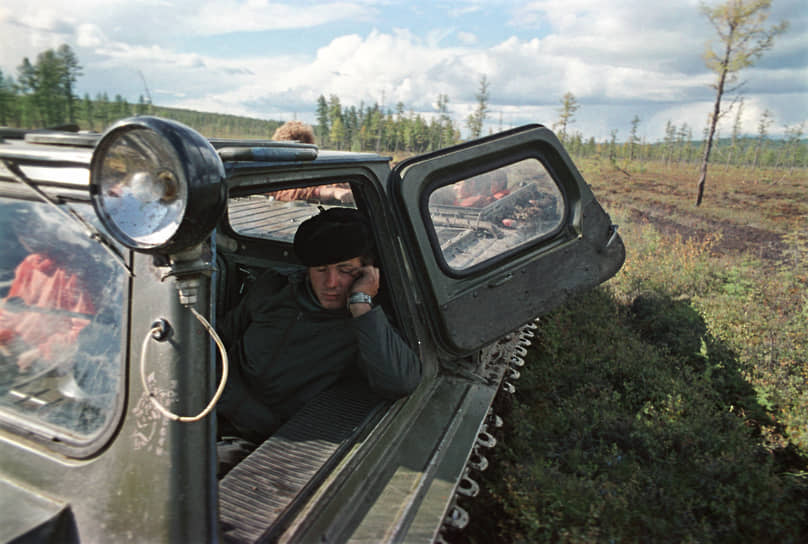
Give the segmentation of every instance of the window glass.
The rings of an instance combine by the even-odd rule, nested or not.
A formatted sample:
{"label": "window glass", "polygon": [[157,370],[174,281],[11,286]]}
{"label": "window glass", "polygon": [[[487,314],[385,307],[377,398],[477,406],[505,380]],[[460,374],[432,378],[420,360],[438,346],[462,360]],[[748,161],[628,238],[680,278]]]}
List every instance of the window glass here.
{"label": "window glass", "polygon": [[[99,244],[88,237],[81,226],[67,219],[49,205],[39,202],[26,202],[0,198],[0,419],[47,429],[67,442],[87,442],[102,431],[114,414],[122,380],[122,321],[125,310],[123,302],[126,273]],[[70,204],[84,218],[98,226],[91,206]]]}
{"label": "window glass", "polygon": [[538,159],[525,159],[498,169],[468,178],[439,188],[429,195],[428,210],[443,257],[451,269],[462,271],[523,245],[552,234],[563,224],[565,209],[564,198],[558,186]]}
{"label": "window glass", "polygon": [[239,197],[229,197],[228,202],[228,215],[231,228],[237,233],[248,236],[287,242],[292,242],[296,231],[301,222],[319,213],[319,207],[328,208],[336,206],[356,208],[354,198],[349,183],[341,182],[279,190]]}

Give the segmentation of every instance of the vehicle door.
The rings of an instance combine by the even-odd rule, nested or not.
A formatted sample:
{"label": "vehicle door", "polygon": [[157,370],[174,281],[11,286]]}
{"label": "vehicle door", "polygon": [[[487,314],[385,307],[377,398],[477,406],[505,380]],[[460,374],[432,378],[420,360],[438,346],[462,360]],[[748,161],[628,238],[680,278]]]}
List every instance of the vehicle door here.
{"label": "vehicle door", "polygon": [[529,125],[404,161],[395,167],[389,180],[418,282],[424,292],[426,314],[439,345],[448,353],[456,355],[473,352],[564,302],[575,293],[599,284],[618,272],[624,260],[624,248],[615,228],[555,135],[542,125]]}

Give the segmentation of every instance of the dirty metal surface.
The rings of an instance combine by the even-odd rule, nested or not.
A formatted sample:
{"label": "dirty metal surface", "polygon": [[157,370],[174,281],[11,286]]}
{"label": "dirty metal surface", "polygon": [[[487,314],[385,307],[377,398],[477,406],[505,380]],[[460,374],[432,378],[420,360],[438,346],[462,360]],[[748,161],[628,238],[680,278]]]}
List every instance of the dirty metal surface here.
{"label": "dirty metal surface", "polygon": [[365,423],[382,405],[377,398],[363,388],[346,384],[328,390],[322,393],[226,475],[219,484],[220,527],[225,542],[255,542],[272,540],[284,527],[283,519],[293,508],[296,502],[304,499],[320,480],[337,462],[353,441]]}

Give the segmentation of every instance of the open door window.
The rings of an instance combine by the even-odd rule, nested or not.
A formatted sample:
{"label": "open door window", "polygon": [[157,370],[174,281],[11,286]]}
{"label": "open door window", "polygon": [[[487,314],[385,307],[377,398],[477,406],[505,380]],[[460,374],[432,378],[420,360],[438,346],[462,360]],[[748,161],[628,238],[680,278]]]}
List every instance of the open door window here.
{"label": "open door window", "polygon": [[610,219],[600,206],[552,131],[538,125],[530,125],[405,161],[394,169],[391,185],[408,232],[408,245],[414,255],[419,279],[427,288],[428,310],[442,348],[455,355],[472,352],[555,307],[575,292],[598,285],[616,273],[624,259],[624,247]]}

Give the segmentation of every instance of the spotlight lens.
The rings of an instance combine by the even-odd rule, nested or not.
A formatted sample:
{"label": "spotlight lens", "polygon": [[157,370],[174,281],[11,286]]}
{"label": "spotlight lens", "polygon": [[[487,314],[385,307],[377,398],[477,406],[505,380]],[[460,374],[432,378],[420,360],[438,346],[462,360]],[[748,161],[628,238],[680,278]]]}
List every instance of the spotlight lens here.
{"label": "spotlight lens", "polygon": [[147,248],[162,245],[172,238],[180,226],[187,206],[187,184],[183,176],[183,168],[170,143],[160,134],[147,128],[134,128],[120,133],[116,139],[109,143],[99,169],[98,183],[99,199],[103,212],[116,228],[132,241],[131,246]]}

